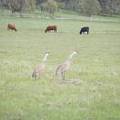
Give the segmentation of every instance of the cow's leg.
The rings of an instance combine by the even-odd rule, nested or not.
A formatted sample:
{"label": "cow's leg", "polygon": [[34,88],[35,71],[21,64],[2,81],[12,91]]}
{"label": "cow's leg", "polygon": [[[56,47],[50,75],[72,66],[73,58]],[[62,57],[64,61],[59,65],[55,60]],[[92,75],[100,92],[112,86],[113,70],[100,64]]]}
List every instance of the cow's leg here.
{"label": "cow's leg", "polygon": [[80,34],[82,34],[82,31],[80,31]]}
{"label": "cow's leg", "polygon": [[89,29],[87,33],[89,34]]}

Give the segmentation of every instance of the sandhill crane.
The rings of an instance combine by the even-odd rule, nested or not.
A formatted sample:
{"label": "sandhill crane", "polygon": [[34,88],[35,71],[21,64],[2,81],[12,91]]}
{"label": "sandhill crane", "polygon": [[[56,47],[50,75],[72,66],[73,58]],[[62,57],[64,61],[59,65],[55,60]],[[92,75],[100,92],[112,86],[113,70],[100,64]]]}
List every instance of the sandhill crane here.
{"label": "sandhill crane", "polygon": [[46,62],[47,58],[49,54],[47,52],[44,56],[44,57],[41,64],[37,65],[34,69],[33,74],[32,72],[32,77],[36,79],[39,78],[40,78],[41,75],[45,72]]}
{"label": "sandhill crane", "polygon": [[65,62],[59,65],[58,66],[56,70],[56,76],[60,75],[61,76],[64,81],[65,79],[65,72],[69,70],[71,65],[72,59],[75,54],[77,54],[77,52],[75,50],[68,58]]}

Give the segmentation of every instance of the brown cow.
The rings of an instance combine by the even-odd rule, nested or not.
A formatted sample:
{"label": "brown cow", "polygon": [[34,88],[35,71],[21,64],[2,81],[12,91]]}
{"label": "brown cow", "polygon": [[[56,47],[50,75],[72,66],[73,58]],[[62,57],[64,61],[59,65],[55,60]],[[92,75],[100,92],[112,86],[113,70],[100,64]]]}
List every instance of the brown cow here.
{"label": "brown cow", "polygon": [[47,26],[46,30],[45,28],[45,33],[51,31],[57,32],[57,26],[55,25],[51,25],[53,26]]}
{"label": "brown cow", "polygon": [[15,24],[8,24],[7,28],[8,30],[12,30],[17,31]]}

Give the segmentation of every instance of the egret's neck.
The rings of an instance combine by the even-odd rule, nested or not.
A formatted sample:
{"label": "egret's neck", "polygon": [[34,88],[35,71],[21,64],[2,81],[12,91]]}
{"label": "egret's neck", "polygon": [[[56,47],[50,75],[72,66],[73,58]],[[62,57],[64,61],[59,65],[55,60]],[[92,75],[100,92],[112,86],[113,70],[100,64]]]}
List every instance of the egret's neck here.
{"label": "egret's neck", "polygon": [[49,54],[45,54],[44,59],[43,57],[43,62],[46,62],[48,55]]}

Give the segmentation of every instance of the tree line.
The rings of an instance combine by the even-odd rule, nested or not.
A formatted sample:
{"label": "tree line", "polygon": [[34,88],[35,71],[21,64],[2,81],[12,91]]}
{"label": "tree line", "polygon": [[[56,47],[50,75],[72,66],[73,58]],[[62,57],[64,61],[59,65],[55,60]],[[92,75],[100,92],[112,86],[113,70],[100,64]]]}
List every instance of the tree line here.
{"label": "tree line", "polygon": [[54,15],[54,13],[60,9],[65,9],[75,11],[82,15],[88,15],[86,16],[97,15],[107,15],[120,14],[120,0],[0,0],[0,7],[3,9],[7,9],[11,11],[12,13],[16,12],[20,12],[21,13],[27,11],[33,11],[37,9],[38,9],[42,12],[47,12],[52,15]]}

